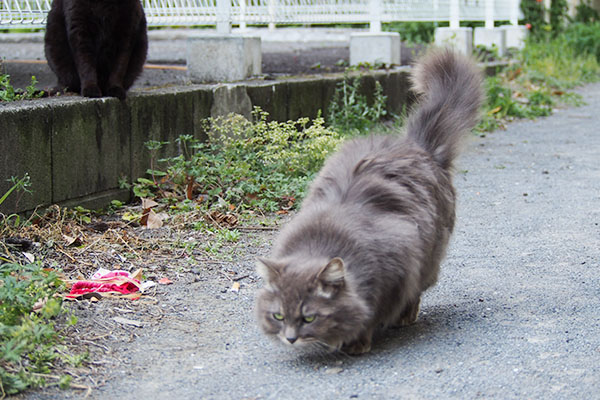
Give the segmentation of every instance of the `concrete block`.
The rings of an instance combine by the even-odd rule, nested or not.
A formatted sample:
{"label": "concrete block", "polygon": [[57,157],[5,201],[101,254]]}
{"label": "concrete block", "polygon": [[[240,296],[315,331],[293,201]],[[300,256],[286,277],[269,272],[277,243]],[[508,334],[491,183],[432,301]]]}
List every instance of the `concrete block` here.
{"label": "concrete block", "polygon": [[76,102],[61,103],[53,105],[52,144],[52,162],[53,202],[56,203],[118,188],[120,179],[126,179],[130,174],[130,148],[129,117],[127,107],[117,99],[110,98],[82,99]]}
{"label": "concrete block", "polygon": [[262,55],[260,37],[256,37],[230,34],[232,35],[206,36],[192,36],[187,39],[187,58],[188,76],[194,82],[227,82],[243,80],[251,76],[261,74]]}
{"label": "concrete block", "polygon": [[206,137],[202,127],[201,120],[210,116],[210,112],[213,100],[211,88],[187,88],[177,87],[128,98],[131,118],[131,178],[133,182],[140,177],[147,177],[146,170],[151,167],[152,154],[144,143],[153,140],[169,143],[155,153],[153,163],[156,168],[156,160],[179,155],[182,151],[175,140],[181,135],[192,135],[197,139],[202,139]]}
{"label": "concrete block", "polygon": [[287,101],[288,105],[288,120],[296,120],[301,117],[316,118],[320,111],[323,116],[326,113],[328,104],[325,104],[324,87],[325,89],[324,81],[326,80],[322,79],[305,79],[297,81],[292,81],[288,82],[288,97]]}
{"label": "concrete block", "polygon": [[473,33],[472,28],[468,27],[451,28],[447,27],[438,27],[435,31],[435,46],[451,46],[464,54],[470,55],[473,50]]}
{"label": "concrete block", "polygon": [[247,93],[247,89],[245,85],[225,84],[221,84],[213,89],[213,101],[211,109],[211,117],[225,116],[231,113],[239,114],[250,120],[253,107],[251,100]]}
{"label": "concrete block", "polygon": [[400,116],[408,112],[411,105],[415,99],[414,95],[410,90],[410,70],[406,67],[399,68],[387,72],[383,72],[376,76],[377,81],[379,81],[383,89],[383,94],[387,99],[387,108],[388,116],[395,115]]}
{"label": "concrete block", "polygon": [[262,83],[258,84],[254,83],[249,83],[247,87],[247,93],[253,106],[258,106],[269,114],[269,120],[282,121],[287,121],[287,109],[288,87],[285,82],[270,82],[268,83]]}
{"label": "concrete block", "polygon": [[521,49],[525,46],[525,41],[528,35],[528,31],[525,26],[517,25],[506,25],[499,27],[505,31],[506,39],[506,48],[514,48]]}
{"label": "concrete block", "polygon": [[322,115],[327,121],[329,117],[329,108],[334,98],[339,85],[344,79],[343,75],[335,77],[329,77],[323,80],[323,99],[324,107],[322,111]]}
{"label": "concrete block", "polygon": [[487,48],[493,48],[497,49],[499,57],[503,57],[506,52],[506,30],[499,28],[494,28],[476,27],[474,31],[474,46],[484,46]]}
{"label": "concrete block", "polygon": [[32,194],[26,193],[21,195],[14,191],[5,200],[0,206],[0,212],[6,215],[18,212],[32,210],[39,205],[49,205],[52,201],[52,190],[51,129],[52,113],[50,107],[39,102],[19,102],[0,106],[0,126],[2,127],[0,137],[0,198],[13,186],[10,181],[10,177],[22,178],[25,173],[29,174]]}
{"label": "concrete block", "polygon": [[79,206],[92,210],[106,209],[110,205],[113,200],[117,200],[126,203],[132,200],[131,190],[127,189],[112,189],[106,191],[94,193],[81,197],[58,202],[61,207],[66,207],[73,208]]}
{"label": "concrete block", "polygon": [[350,65],[356,65],[362,63],[374,64],[379,63],[400,65],[401,61],[400,52],[401,46],[399,33],[395,32],[390,32],[372,33],[353,33],[350,37]]}

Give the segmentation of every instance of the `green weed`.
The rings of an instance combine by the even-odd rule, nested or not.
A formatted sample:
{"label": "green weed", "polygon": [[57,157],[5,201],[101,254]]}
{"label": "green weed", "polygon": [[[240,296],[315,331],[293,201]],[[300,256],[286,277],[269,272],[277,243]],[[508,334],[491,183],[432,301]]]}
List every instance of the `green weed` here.
{"label": "green weed", "polygon": [[15,191],[19,193],[19,197],[16,202],[18,204],[20,197],[25,193],[31,193],[30,186],[31,188],[31,180],[29,174],[26,172],[23,178],[11,177],[8,181],[12,183],[12,185],[7,192],[3,194],[0,198],[0,206],[6,199],[11,193]]}
{"label": "green weed", "polygon": [[232,230],[228,229],[220,229],[216,234],[217,240],[231,243],[235,243],[239,241],[241,235],[240,231],[239,231],[235,229]]}
{"label": "green weed", "polygon": [[[63,313],[60,297],[54,295],[63,287],[55,271],[45,269],[38,263],[23,265],[5,262],[0,267],[0,396],[15,394],[29,387],[42,386],[46,384],[43,374],[48,374],[57,362],[66,360],[56,348],[60,336],[55,328],[56,318]],[[62,353],[69,356],[73,362],[79,360],[84,356],[73,356],[64,351]],[[76,323],[71,319],[71,323]]]}
{"label": "green weed", "polygon": [[38,82],[34,75],[31,79],[31,84],[23,90],[15,89],[10,82],[10,76],[6,74],[0,74],[0,101],[11,102],[9,101],[28,100],[42,97],[44,94],[44,92],[37,89],[35,86]]}
{"label": "green weed", "polygon": [[537,39],[533,38],[528,41],[524,49],[517,54],[516,62],[500,74],[486,79],[487,102],[483,119],[477,131],[489,131],[503,126],[505,121],[514,118],[534,118],[551,114],[553,108],[561,103],[581,104],[581,97],[568,91],[575,86],[590,82],[597,81],[600,77],[600,66],[594,54],[597,44],[594,40],[589,41],[589,45],[584,44],[590,39],[580,39],[580,48],[573,44],[575,39],[568,35],[577,36],[576,31],[581,28],[568,27],[567,32],[554,38]]}
{"label": "green weed", "polygon": [[570,44],[564,34],[552,40],[539,42],[529,41],[523,50],[518,54],[518,60],[525,72],[525,77],[535,83],[542,84],[560,90],[569,89],[581,84],[596,81],[600,72],[600,67],[594,55],[576,49]]}
{"label": "green weed", "polygon": [[379,82],[375,80],[375,89],[370,102],[368,96],[362,92],[361,76],[350,77],[348,70],[344,75],[343,80],[338,83],[332,100],[328,109],[328,122],[335,129],[343,133],[347,136],[353,136],[366,133],[387,115],[386,106],[387,97],[383,95],[383,88]]}
{"label": "green weed", "polygon": [[592,23],[575,23],[570,25],[565,31],[564,36],[568,47],[573,49],[576,54],[589,54],[595,56],[597,61],[600,62],[600,22],[597,21]]}
{"label": "green weed", "polygon": [[[186,199],[209,208],[234,209],[239,207],[246,209],[250,208],[265,211],[277,211],[284,207],[293,207],[303,195],[306,185],[323,163],[328,154],[341,143],[341,135],[335,130],[325,127],[323,118],[317,118],[311,121],[307,118],[286,122],[268,121],[268,114],[256,108],[252,122],[234,113],[226,117],[210,118],[205,121],[205,129],[208,134],[208,141],[201,142],[188,135],[179,136],[178,143],[184,154],[157,161],[163,166],[160,180],[140,179],[134,186],[134,192],[141,197],[157,196],[168,202],[172,199]],[[153,170],[148,172],[155,175],[160,171]]]}

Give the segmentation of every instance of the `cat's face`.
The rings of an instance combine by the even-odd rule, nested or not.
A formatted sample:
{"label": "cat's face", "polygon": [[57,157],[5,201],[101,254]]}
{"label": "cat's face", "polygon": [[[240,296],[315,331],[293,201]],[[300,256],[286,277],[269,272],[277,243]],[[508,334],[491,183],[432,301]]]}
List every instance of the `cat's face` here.
{"label": "cat's face", "polygon": [[325,259],[281,262],[261,259],[257,264],[257,270],[265,281],[265,286],[258,294],[256,311],[259,322],[264,332],[268,335],[277,338],[287,345],[297,348],[314,348],[332,351],[340,349],[344,339],[347,340],[360,331],[365,323],[368,313],[366,305],[355,295],[346,278],[343,260],[337,258],[330,260]]}

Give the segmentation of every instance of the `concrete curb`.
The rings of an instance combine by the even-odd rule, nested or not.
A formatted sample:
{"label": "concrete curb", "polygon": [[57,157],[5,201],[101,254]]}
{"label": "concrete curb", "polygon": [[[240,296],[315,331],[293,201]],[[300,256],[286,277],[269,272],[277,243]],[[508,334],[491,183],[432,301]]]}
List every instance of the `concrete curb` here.
{"label": "concrete curb", "polygon": [[[321,112],[325,114],[338,82],[344,78],[341,74],[274,81],[251,81],[233,84],[180,86],[149,91],[131,92],[125,103],[113,98],[89,99],[73,96],[0,104],[0,124],[3,128],[0,143],[3,155],[0,159],[0,194],[4,194],[11,186],[10,178],[30,174],[33,194],[24,194],[20,199],[13,192],[0,207],[0,212],[7,214],[31,211],[36,207],[54,204],[77,204],[90,208],[103,208],[113,199],[126,201],[131,199],[130,191],[120,188],[119,182],[132,182],[141,177],[150,166],[150,154],[143,144],[149,140],[170,141],[156,156],[162,158],[180,154],[174,140],[180,135],[189,134],[201,140],[204,136],[201,121],[207,117],[227,114],[233,112],[249,116],[254,106],[258,106],[269,113],[272,119],[283,121],[305,117],[314,118]],[[409,102],[408,67],[382,71],[374,71],[362,76],[362,89],[367,94],[372,93],[376,80],[380,82],[388,99],[388,112],[399,115]]]}

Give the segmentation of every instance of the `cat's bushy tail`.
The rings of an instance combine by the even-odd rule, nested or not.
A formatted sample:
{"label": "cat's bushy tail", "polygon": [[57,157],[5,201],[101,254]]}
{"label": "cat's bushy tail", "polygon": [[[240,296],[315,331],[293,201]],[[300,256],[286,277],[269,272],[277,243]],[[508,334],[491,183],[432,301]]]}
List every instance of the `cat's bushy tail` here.
{"label": "cat's bushy tail", "polygon": [[414,66],[412,76],[413,89],[421,95],[419,103],[407,121],[407,135],[430,153],[435,161],[443,168],[450,168],[454,159],[458,154],[462,137],[476,125],[479,119],[479,110],[483,100],[482,79],[482,72],[476,64],[470,58],[449,49],[436,49],[429,52]]}

